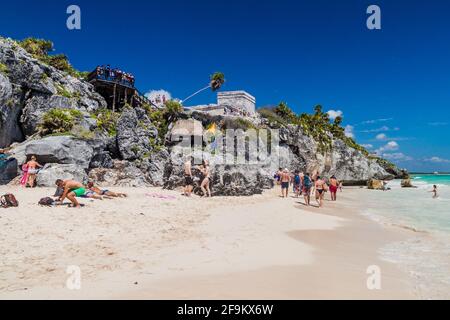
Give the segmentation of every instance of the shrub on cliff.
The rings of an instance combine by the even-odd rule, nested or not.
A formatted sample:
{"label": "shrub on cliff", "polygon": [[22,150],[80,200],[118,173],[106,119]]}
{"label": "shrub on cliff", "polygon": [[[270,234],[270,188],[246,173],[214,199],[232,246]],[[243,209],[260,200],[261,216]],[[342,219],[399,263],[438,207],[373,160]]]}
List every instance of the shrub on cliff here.
{"label": "shrub on cliff", "polygon": [[42,136],[53,134],[62,134],[69,133],[78,121],[82,118],[82,114],[80,111],[73,109],[64,109],[56,108],[50,110],[45,113],[40,124],[38,125],[39,132]]}
{"label": "shrub on cliff", "polygon": [[54,50],[54,46],[52,42],[47,40],[41,39],[32,38],[28,38],[18,43],[19,45],[34,57],[42,62],[51,66],[61,71],[66,72],[71,75],[75,77],[82,78],[85,74],[85,73],[77,71],[70,63],[67,56],[63,54],[51,55],[50,56],[50,52]]}
{"label": "shrub on cliff", "polygon": [[116,112],[114,112],[108,109],[100,109],[95,113],[91,116],[96,120],[97,126],[98,128],[103,131],[108,133],[111,137],[112,136],[116,135],[117,131],[117,123],[120,116],[120,114]]}

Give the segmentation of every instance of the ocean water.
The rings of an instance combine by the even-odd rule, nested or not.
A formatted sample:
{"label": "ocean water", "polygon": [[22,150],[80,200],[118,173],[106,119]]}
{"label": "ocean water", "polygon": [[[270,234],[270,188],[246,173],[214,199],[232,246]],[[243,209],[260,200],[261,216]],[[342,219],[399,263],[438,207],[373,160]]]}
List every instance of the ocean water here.
{"label": "ocean water", "polygon": [[[412,183],[418,188],[401,188],[399,179],[392,181],[387,185],[392,189],[388,191],[372,191],[364,195],[362,200],[368,205],[363,214],[380,223],[411,230],[411,236],[408,240],[389,244],[380,250],[381,257],[386,260],[397,264],[415,279],[415,287],[417,295],[421,298],[427,299],[450,298],[450,175],[412,175]],[[434,185],[438,186],[438,198],[433,199],[431,191]]]}

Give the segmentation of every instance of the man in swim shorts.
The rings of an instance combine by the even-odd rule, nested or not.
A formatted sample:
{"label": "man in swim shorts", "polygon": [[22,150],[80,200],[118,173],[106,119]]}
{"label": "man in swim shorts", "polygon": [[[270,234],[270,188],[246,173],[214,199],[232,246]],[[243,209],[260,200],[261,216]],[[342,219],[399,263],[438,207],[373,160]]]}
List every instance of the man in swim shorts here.
{"label": "man in swim shorts", "polygon": [[63,202],[65,198],[69,199],[74,207],[79,208],[81,207],[76,198],[77,197],[81,197],[85,195],[86,191],[85,187],[80,182],[72,180],[64,180],[58,179],[55,183],[58,187],[64,189],[64,191],[60,198],[59,197],[58,202],[62,203]]}
{"label": "man in swim shorts", "polygon": [[184,176],[185,180],[184,195],[190,197],[193,189],[194,183],[192,175],[192,164],[194,160],[194,159],[191,155],[188,160],[184,163]]}
{"label": "man in swim shorts", "polygon": [[287,168],[283,170],[280,177],[281,187],[282,196],[283,198],[287,198],[288,196],[290,180],[291,180],[291,177]]}
{"label": "man in swim shorts", "polygon": [[337,197],[337,191],[340,184],[340,183],[334,175],[330,178],[330,184],[329,191],[330,189],[331,199],[332,201],[336,201]]}

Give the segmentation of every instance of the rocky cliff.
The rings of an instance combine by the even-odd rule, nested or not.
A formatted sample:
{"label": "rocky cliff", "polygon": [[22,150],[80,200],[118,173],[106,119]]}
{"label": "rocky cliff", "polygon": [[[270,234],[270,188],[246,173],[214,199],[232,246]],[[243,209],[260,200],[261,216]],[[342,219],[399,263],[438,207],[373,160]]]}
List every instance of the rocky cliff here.
{"label": "rocky cliff", "polygon": [[[179,114],[173,121],[184,119],[179,124],[168,122],[163,129],[153,112],[160,112],[146,108],[126,108],[116,115],[111,115],[102,96],[96,93],[92,85],[45,64],[28,53],[16,42],[0,37],[0,148],[9,147],[11,158],[15,158],[18,171],[29,156],[36,155],[39,162],[45,165],[37,181],[40,186],[51,186],[56,178],[74,178],[84,181],[91,179],[102,185],[139,186],[154,185],[174,188],[183,184],[182,163],[186,160],[177,154],[177,147],[172,138],[177,135],[178,128],[191,124],[201,133],[197,134],[200,138],[205,128],[213,124],[220,130],[243,126],[243,122],[253,128],[269,127],[260,115],[244,120],[229,116],[212,116],[199,112]],[[319,144],[299,126],[285,125],[280,128],[280,141],[275,148],[280,158],[269,157],[259,160],[257,164],[224,164],[219,161],[222,155],[207,151],[202,153],[196,148],[197,159],[205,158],[210,161],[212,170],[212,190],[214,195],[252,195],[271,187],[273,174],[280,166],[310,172],[317,171],[326,176],[334,175],[349,183],[365,183],[369,178],[390,179],[402,173],[393,165],[387,166],[355,149],[338,139],[332,140],[332,148],[326,152],[319,151]],[[58,131],[58,134],[49,134],[41,130],[42,125],[51,110],[54,117],[62,117],[61,121],[72,121],[70,129]],[[0,174],[0,181],[11,180],[11,163],[9,163],[8,176]],[[245,152],[250,156],[257,151],[251,148]]]}

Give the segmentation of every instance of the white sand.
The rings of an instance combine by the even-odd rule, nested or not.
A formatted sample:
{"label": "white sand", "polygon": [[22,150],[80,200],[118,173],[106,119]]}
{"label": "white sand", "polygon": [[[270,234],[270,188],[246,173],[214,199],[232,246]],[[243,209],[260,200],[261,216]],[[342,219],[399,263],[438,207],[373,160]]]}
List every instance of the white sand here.
{"label": "white sand", "polygon": [[[386,229],[358,215],[358,205],[353,198],[359,190],[346,190],[338,203],[326,202],[326,209],[306,208],[293,198],[281,199],[275,190],[256,196],[245,198],[220,197],[208,199],[182,197],[179,191],[169,191],[156,188],[140,189],[111,188],[130,194],[129,198],[98,201],[82,200],[86,205],[82,210],[63,207],[47,208],[37,206],[38,199],[54,192],[50,189],[28,189],[0,186],[0,194],[11,192],[17,196],[21,207],[5,210],[0,208],[0,298],[47,299],[123,299],[179,299],[218,298],[267,299],[352,298],[371,299],[414,298],[411,280],[394,265],[378,260],[377,249],[387,242],[408,237],[408,231]],[[366,267],[376,264],[382,269],[382,290],[368,291],[366,284]],[[81,290],[68,290],[66,268],[71,265],[79,266],[82,273]],[[145,195],[149,193],[169,195],[176,199],[162,199]]]}

